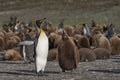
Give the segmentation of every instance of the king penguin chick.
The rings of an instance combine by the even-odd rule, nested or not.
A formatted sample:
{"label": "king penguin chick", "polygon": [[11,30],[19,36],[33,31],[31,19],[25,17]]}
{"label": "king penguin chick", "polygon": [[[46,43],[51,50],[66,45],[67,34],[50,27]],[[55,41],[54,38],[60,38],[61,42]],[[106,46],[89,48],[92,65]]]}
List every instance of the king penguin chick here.
{"label": "king penguin chick", "polygon": [[71,37],[69,37],[67,33],[63,30],[62,39],[59,44],[58,47],[58,59],[59,65],[61,68],[63,73],[64,72],[66,71],[64,70],[71,70],[72,71],[77,68],[77,66],[79,62],[79,54],[78,49]]}
{"label": "king penguin chick", "polygon": [[48,49],[49,43],[48,42],[48,38],[45,33],[43,29],[41,27],[40,29],[40,33],[38,37],[36,46],[35,51],[36,55],[35,56],[35,61],[36,71],[39,77],[40,75],[43,76],[44,71],[47,61],[48,51],[49,47]]}

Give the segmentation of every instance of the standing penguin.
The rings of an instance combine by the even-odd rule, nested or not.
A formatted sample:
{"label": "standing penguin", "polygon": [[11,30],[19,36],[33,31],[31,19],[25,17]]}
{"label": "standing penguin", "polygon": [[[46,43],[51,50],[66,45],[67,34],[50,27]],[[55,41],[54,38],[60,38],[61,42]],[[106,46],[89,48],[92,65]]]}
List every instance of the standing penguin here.
{"label": "standing penguin", "polygon": [[35,61],[36,71],[39,77],[40,74],[42,76],[47,62],[48,50],[49,43],[48,42],[48,38],[45,33],[43,29],[42,30],[41,26],[37,26],[40,27],[40,31],[38,32],[40,32],[38,36],[36,36],[37,40],[36,38],[35,45],[35,54],[34,58],[35,56]]}
{"label": "standing penguin", "polygon": [[72,39],[72,38],[69,37],[65,31],[63,31],[62,39],[59,44],[58,47],[58,58],[59,64],[62,69],[62,72],[65,72],[65,70],[71,70],[71,71],[76,68],[77,68],[77,67],[79,60],[78,48],[77,47]]}

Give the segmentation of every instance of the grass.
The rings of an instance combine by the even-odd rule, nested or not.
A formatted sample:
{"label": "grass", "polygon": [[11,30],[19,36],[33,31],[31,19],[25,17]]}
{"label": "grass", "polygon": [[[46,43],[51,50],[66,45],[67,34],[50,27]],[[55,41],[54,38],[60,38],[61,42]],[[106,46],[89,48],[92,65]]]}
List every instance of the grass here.
{"label": "grass", "polygon": [[[13,15],[14,15],[18,16],[19,20],[21,20],[27,22],[31,21],[31,20],[35,21],[34,20],[44,17],[46,17],[52,22],[57,26],[61,18],[65,18],[65,24],[68,25],[78,25],[84,23],[88,23],[89,26],[91,22],[91,20],[95,20],[97,24],[103,24],[114,23],[119,31],[120,31],[120,27],[119,29],[120,23],[120,9],[120,1],[118,0],[1,0],[2,2],[0,8],[0,21],[1,23],[5,23],[9,21],[9,17]],[[69,1],[73,1],[74,2],[69,2]],[[1,13],[2,12],[4,13]]]}

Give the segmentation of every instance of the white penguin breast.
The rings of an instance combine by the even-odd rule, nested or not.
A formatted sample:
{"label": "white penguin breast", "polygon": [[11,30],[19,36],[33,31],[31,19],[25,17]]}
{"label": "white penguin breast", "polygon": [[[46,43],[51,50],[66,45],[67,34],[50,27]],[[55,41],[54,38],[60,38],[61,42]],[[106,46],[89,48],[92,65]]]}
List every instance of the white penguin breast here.
{"label": "white penguin breast", "polygon": [[46,59],[48,54],[48,39],[46,35],[42,36],[40,36],[38,40],[38,43],[36,47],[36,56],[40,58]]}
{"label": "white penguin breast", "polygon": [[45,34],[41,36],[39,36],[38,41],[36,48],[36,64],[37,74],[40,70],[44,71],[46,65],[48,52],[48,39],[46,35]]}

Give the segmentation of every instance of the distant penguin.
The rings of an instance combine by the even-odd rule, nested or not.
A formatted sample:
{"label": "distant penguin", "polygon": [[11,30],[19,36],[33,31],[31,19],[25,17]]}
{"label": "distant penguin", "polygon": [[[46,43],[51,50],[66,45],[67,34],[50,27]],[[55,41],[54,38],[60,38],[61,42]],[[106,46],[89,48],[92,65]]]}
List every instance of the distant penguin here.
{"label": "distant penguin", "polygon": [[34,42],[29,34],[29,29],[27,27],[24,32],[24,41],[22,41],[18,44],[21,45],[22,53],[22,55],[24,59],[25,63],[29,63],[33,60],[30,60],[30,56],[29,56],[31,53],[31,51],[29,51],[33,49],[30,49],[30,50],[27,48],[35,44],[34,43]]}
{"label": "distant penguin", "polygon": [[[21,43],[20,41],[18,45],[21,45],[22,49],[22,55],[24,59],[25,63],[30,63],[28,62],[27,61],[26,49],[26,46],[29,46],[35,43],[32,41],[21,41]],[[28,54],[29,54],[29,53],[28,52]]]}
{"label": "distant penguin", "polygon": [[58,47],[58,58],[59,64],[62,69],[62,72],[65,72],[65,70],[71,70],[71,71],[76,68],[77,68],[77,67],[79,60],[79,56],[78,52],[79,54],[78,49],[73,40],[69,37],[65,31],[63,31],[62,39],[59,44]]}
{"label": "distant penguin", "polygon": [[37,38],[35,42],[35,49],[34,47],[35,51],[35,57],[34,55],[35,59],[35,61],[36,73],[39,75],[37,76],[41,75],[42,76],[47,62],[48,50],[49,46],[48,48],[49,44],[48,41],[48,37],[47,36],[42,28],[40,28],[40,32],[39,36],[35,37]]}

